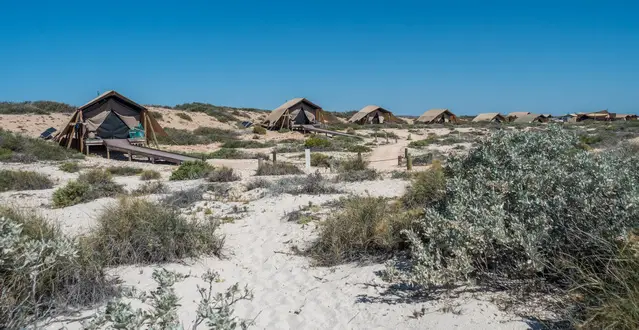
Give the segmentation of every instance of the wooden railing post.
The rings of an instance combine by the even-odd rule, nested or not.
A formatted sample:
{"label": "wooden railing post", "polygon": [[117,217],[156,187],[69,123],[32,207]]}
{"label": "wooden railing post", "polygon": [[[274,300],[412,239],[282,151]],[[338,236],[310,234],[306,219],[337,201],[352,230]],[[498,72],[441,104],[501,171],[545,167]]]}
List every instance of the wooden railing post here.
{"label": "wooden railing post", "polygon": [[276,160],[277,154],[278,153],[274,150],[272,153],[272,160],[274,164],[276,163],[277,159]]}

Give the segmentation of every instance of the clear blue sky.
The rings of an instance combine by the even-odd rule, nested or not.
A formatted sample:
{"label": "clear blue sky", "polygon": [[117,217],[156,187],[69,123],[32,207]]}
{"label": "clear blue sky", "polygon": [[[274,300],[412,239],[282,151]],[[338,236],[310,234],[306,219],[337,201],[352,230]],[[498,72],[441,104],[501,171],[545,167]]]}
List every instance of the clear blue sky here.
{"label": "clear blue sky", "polygon": [[241,107],[274,108],[292,97],[306,97],[328,110],[345,111],[376,103],[400,114],[420,114],[428,108],[447,107],[460,114],[494,111],[507,112],[517,110],[559,113],[606,108],[619,113],[639,111],[639,1],[332,1],[131,1],[4,1],[0,10],[0,100],[15,101],[48,99],[80,105],[94,97],[97,91],[116,90],[143,104],[172,104],[196,101]]}

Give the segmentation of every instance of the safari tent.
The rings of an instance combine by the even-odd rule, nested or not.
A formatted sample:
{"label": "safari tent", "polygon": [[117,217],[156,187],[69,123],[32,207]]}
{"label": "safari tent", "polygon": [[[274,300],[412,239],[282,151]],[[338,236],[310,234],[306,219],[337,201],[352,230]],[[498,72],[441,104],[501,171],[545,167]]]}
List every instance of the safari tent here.
{"label": "safari tent", "polygon": [[326,123],[335,121],[334,117],[323,111],[321,107],[304,98],[294,98],[281,105],[269,114],[262,124],[266,128],[271,129],[292,128],[296,126],[307,125],[312,125],[320,123]]}
{"label": "safari tent", "polygon": [[430,109],[420,116],[415,122],[416,123],[432,124],[437,123],[457,123],[458,121],[457,117],[451,112],[447,109]]}
{"label": "safari tent", "polygon": [[363,108],[358,112],[353,115],[348,121],[349,123],[368,124],[382,124],[386,122],[393,122],[397,123],[402,122],[402,120],[394,116],[392,112],[379,106],[373,105],[368,105]]}
{"label": "safari tent", "polygon": [[490,122],[501,123],[506,121],[505,117],[499,113],[482,113],[475,117],[472,121],[473,122]]}
{"label": "safari tent", "polygon": [[510,121],[515,121],[515,119],[524,116],[529,115],[532,113],[530,112],[511,112],[505,117]]}
{"label": "safari tent", "polygon": [[633,114],[616,114],[614,119],[616,120],[623,121],[637,120],[637,115]]}
{"label": "safari tent", "polygon": [[157,136],[166,136],[167,134],[153,117],[149,115],[149,111],[144,107],[114,91],[109,91],[104,93],[77,109],[71,117],[68,123],[60,129],[54,140],[68,148],[72,146],[83,152],[88,145],[102,145],[102,140],[113,139],[124,139],[134,141],[140,144],[148,145],[152,140],[157,145]]}
{"label": "safari tent", "polygon": [[528,115],[523,115],[515,118],[513,122],[518,123],[525,123],[546,122],[545,118],[541,115],[537,114],[526,114]]}
{"label": "safari tent", "polygon": [[615,119],[616,117],[614,113],[613,113],[608,112],[608,110],[599,110],[601,111],[586,113],[582,113],[583,117],[584,116],[583,120],[608,121],[610,121]]}

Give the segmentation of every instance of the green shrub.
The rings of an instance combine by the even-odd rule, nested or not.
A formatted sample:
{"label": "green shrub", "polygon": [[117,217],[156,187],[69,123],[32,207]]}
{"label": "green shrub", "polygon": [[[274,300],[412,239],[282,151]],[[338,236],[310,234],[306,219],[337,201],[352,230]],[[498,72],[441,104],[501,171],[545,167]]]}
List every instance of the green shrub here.
{"label": "green shrub", "polygon": [[425,147],[435,142],[436,141],[435,137],[437,136],[433,136],[426,139],[418,140],[411,141],[408,145],[408,147],[412,148],[416,148],[420,149]]}
{"label": "green shrub", "polygon": [[321,137],[315,136],[314,136],[307,138],[303,145],[307,148],[310,148],[314,150],[323,150],[328,149],[332,147],[332,144],[330,140]]}
{"label": "green shrub", "polygon": [[332,158],[327,155],[320,153],[312,153],[310,163],[311,161],[311,166],[318,167],[330,167],[330,159]]}
{"label": "green shrub", "polygon": [[48,189],[53,187],[52,181],[45,175],[36,172],[26,171],[0,170],[0,192],[12,190],[31,190]]}
{"label": "green shrub", "polygon": [[224,167],[220,167],[222,168],[217,168],[208,174],[207,180],[210,182],[229,182],[241,180],[241,178],[239,175],[235,174],[232,168]]}
{"label": "green shrub", "polygon": [[402,170],[395,170],[391,172],[391,178],[394,179],[401,179],[406,180],[411,178],[412,176],[411,172],[406,171]]}
{"label": "green shrub", "polygon": [[590,146],[601,142],[604,139],[599,135],[595,135],[583,135],[579,136],[580,141],[584,144]]}
{"label": "green shrub", "polygon": [[246,184],[246,190],[249,191],[260,188],[269,188],[272,184],[271,182],[265,179],[259,178],[258,178],[251,181]]}
{"label": "green shrub", "polygon": [[80,169],[80,165],[76,162],[64,162],[59,166],[59,170],[70,173],[74,173],[79,171]]}
{"label": "green shrub", "polygon": [[263,127],[258,125],[254,125],[253,128],[253,133],[256,134],[262,135],[266,135],[267,131],[266,128]]}
{"label": "green shrub", "polygon": [[177,116],[182,119],[190,122],[191,121],[192,121],[191,115],[190,117],[188,114],[182,112],[178,112],[177,114],[176,112],[176,116]]}
{"label": "green shrub", "polygon": [[162,121],[163,120],[163,116],[162,113],[154,111],[149,111],[149,112],[151,116],[152,117],[158,121]]}
{"label": "green shrub", "polygon": [[364,145],[349,145],[346,150],[350,152],[363,153],[371,152],[373,150],[369,147]]}
{"label": "green shrub", "polygon": [[168,127],[164,129],[168,136],[158,136],[158,142],[162,144],[179,145],[185,145],[208,144],[216,142],[224,142],[236,139],[240,134],[234,131],[210,127],[198,127],[192,132],[187,130],[170,128]]}
{"label": "green shrub", "polygon": [[274,145],[274,143],[270,142],[262,142],[251,140],[232,140],[224,143],[221,147],[224,148],[265,148],[270,147]]}
{"label": "green shrub", "polygon": [[106,171],[112,175],[119,176],[130,176],[137,175],[143,172],[143,170],[142,169],[128,166],[113,166],[106,169]]}
{"label": "green shrub", "polygon": [[417,229],[406,233],[412,246],[412,272],[408,272],[409,281],[423,285],[453,283],[473,278],[487,284],[498,282],[500,287],[507,287],[510,283],[520,291],[534,290],[538,284],[562,286],[572,271],[563,265],[562,257],[568,255],[581,261],[583,266],[598,272],[605,271],[605,267],[592,260],[592,256],[606,256],[605,243],[615,241],[624,236],[628,229],[639,227],[639,210],[634,201],[639,200],[639,158],[618,152],[590,153],[579,148],[580,142],[577,136],[551,125],[547,130],[533,132],[500,130],[466,155],[454,156],[448,159],[445,199],[433,206],[426,205],[425,216],[416,223]]}
{"label": "green shrub", "polygon": [[281,162],[274,163],[268,162],[263,162],[261,167],[260,165],[258,168],[255,176],[285,175],[303,174],[303,171],[293,164]]}
{"label": "green shrub", "polygon": [[407,188],[402,200],[407,207],[417,207],[422,208],[425,206],[431,206],[440,201],[445,197],[446,181],[443,169],[441,167],[438,163],[431,168],[423,171],[412,174],[411,183]]}
{"label": "green shrub", "polygon": [[374,169],[366,168],[368,169],[342,172],[338,173],[334,180],[338,182],[344,181],[349,182],[370,181],[375,180],[379,178],[379,173]]}
{"label": "green shrub", "polygon": [[209,173],[213,171],[214,167],[207,163],[203,161],[188,161],[181,164],[170,176],[169,180],[189,180],[200,179],[206,177]]}
{"label": "green shrub", "polygon": [[161,174],[159,172],[152,170],[143,170],[140,174],[140,179],[144,181],[152,180],[156,180],[161,178]]}
{"label": "green shrub", "polygon": [[198,257],[204,255],[219,255],[223,244],[223,239],[217,234],[218,222],[194,222],[185,220],[177,209],[140,199],[132,198],[122,198],[118,202],[107,207],[98,218],[98,226],[91,236],[91,243],[96,254],[108,265],[143,264],[178,261],[187,258]]}
{"label": "green shrub", "polygon": [[402,230],[409,228],[410,223],[409,218],[401,214],[401,210],[396,205],[390,204],[388,200],[378,197],[353,197],[343,201],[343,208],[328,218],[325,222],[321,223],[319,237],[310,249],[306,252],[315,259],[318,264],[325,266],[330,266],[345,262],[360,260],[365,257],[384,256],[399,250],[403,247],[401,234]]}
{"label": "green shrub", "polygon": [[384,138],[395,139],[399,138],[394,132],[380,131],[369,134],[369,136],[373,137]]}
{"label": "green shrub", "polygon": [[67,149],[62,147],[57,144],[51,142],[20,135],[5,131],[0,128],[0,161],[8,162],[31,163],[39,160],[44,161],[50,160],[53,161],[58,161],[70,159],[80,159],[85,156],[73,149]]}
{"label": "green shrub", "polygon": [[350,157],[349,159],[343,160],[339,163],[339,171],[344,172],[355,171],[359,171],[368,169],[368,162],[367,162],[361,158],[357,157]]}
{"label": "green shrub", "polygon": [[53,195],[52,206],[57,208],[70,206],[105,197],[113,197],[124,192],[123,187],[113,182],[111,175],[106,171],[95,169],[80,175],[78,180],[70,181],[64,186],[54,191]]}
{"label": "green shrub", "polygon": [[76,108],[73,106],[68,104],[51,101],[27,101],[23,102],[0,102],[0,114],[44,114],[44,115],[52,113],[70,113],[74,112]]}
{"label": "green shrub", "polygon": [[290,129],[286,128],[282,128],[277,132],[282,133],[286,133],[290,132]]}
{"label": "green shrub", "polygon": [[[238,119],[231,113],[238,108],[224,107],[205,103],[193,102],[174,106],[176,107],[173,108],[185,111],[206,113],[206,114],[215,118],[221,122],[229,122],[238,121]],[[246,111],[259,111],[261,110],[255,109],[240,109]]]}
{"label": "green shrub", "polygon": [[37,322],[82,307],[88,307],[112,296],[115,292],[112,282],[106,278],[102,265],[90,257],[92,253],[84,249],[76,242],[63,236],[60,230],[35,214],[21,212],[6,208],[0,208],[0,263],[2,267],[0,274],[0,319],[4,328],[11,329],[24,329],[33,327]]}

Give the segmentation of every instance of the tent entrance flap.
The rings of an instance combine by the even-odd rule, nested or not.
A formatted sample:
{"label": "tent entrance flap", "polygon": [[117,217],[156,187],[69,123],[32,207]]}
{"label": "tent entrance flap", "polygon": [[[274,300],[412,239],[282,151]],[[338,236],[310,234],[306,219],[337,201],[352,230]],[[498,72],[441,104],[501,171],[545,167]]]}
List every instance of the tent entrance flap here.
{"label": "tent entrance flap", "polygon": [[129,132],[130,128],[118,115],[111,111],[106,117],[99,127],[97,128],[96,133],[97,136],[103,139],[127,139],[129,136]]}

